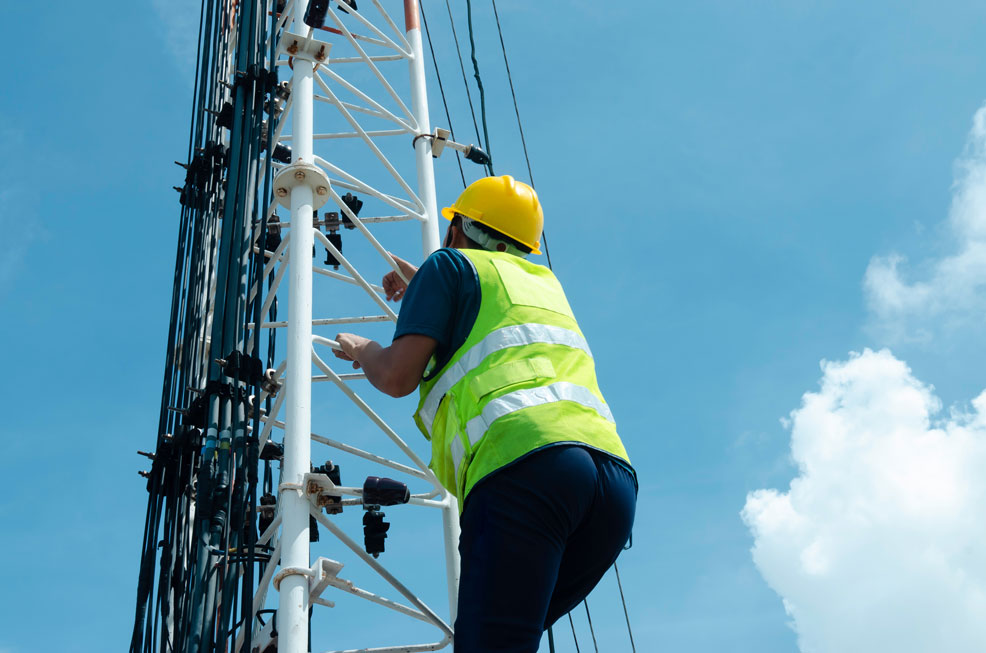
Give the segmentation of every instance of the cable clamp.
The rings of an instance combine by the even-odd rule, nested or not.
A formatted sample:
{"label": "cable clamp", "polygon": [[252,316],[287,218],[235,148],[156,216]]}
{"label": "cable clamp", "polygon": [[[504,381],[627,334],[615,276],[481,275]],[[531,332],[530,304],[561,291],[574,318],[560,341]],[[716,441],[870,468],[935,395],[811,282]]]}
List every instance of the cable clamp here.
{"label": "cable clamp", "polygon": [[416,135],[412,142],[412,147],[416,147],[418,139],[423,138],[431,138],[432,158],[438,158],[447,147],[463,154],[466,159],[481,165],[485,165],[489,164],[491,160],[488,154],[480,148],[474,145],[464,145],[456,142],[450,139],[451,131],[442,128],[436,127],[435,132],[430,134],[424,133]]}
{"label": "cable clamp", "polygon": [[273,581],[273,585],[276,591],[280,591],[280,583],[285,578],[292,575],[301,575],[310,578],[314,578],[316,574],[315,570],[301,567],[285,567],[275,574]]}
{"label": "cable clamp", "polygon": [[321,597],[326,588],[330,585],[352,593],[354,588],[352,582],[338,578],[338,574],[343,568],[343,563],[320,556],[310,568],[296,567],[286,567],[275,575],[272,582],[275,590],[279,591],[281,581],[289,575],[302,575],[308,577],[309,602],[335,608],[335,602]]}
{"label": "cable clamp", "polygon": [[432,158],[439,158],[449,141],[450,131],[436,126],[434,134],[423,134],[416,136],[413,142],[413,146],[416,146],[417,140],[422,137],[430,138],[431,142]]}

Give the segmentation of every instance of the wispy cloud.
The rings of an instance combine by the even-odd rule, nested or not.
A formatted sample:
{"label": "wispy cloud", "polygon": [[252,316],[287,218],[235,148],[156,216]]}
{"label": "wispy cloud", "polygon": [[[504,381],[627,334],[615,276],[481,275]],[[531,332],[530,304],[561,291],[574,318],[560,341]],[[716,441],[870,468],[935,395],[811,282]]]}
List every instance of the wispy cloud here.
{"label": "wispy cloud", "polygon": [[804,394],[802,406],[790,415],[792,455],[801,472],[786,492],[759,490],[750,494],[741,515],[754,536],[753,559],[768,584],[782,597],[804,652],[960,652],[986,650],[986,630],[982,626],[982,614],[986,614],[986,533],[986,475],[986,391],[964,412],[957,411],[936,423],[942,408],[931,387],[916,379],[906,365],[887,351],[865,351],[843,362],[824,363],[820,391]]}
{"label": "wispy cloud", "polygon": [[[8,293],[24,266],[26,254],[35,242],[44,236],[44,230],[38,219],[36,208],[38,204],[37,199],[33,197],[34,190],[27,187],[22,180],[19,168],[9,161],[0,162],[0,233],[4,234],[4,251],[0,261],[0,297]],[[0,150],[7,152],[23,151],[25,147],[24,134],[18,130],[3,128],[0,132]]]}
{"label": "wispy cloud", "polygon": [[39,226],[32,217],[17,213],[15,206],[20,203],[16,201],[17,192],[9,187],[0,189],[0,233],[7,234],[4,254],[0,259],[0,295],[5,294],[5,290],[11,286],[23,265],[25,256],[30,246],[39,236],[41,232]]}
{"label": "wispy cloud", "polygon": [[153,0],[153,6],[162,23],[166,44],[176,63],[183,73],[193,74],[196,55],[201,3],[194,0]]}
{"label": "wispy cloud", "polygon": [[873,314],[873,326],[891,342],[931,339],[938,330],[953,328],[974,319],[981,324],[986,304],[986,107],[982,107],[974,116],[965,151],[956,164],[956,177],[953,187],[953,198],[947,222],[948,234],[953,242],[952,254],[923,261],[918,273],[912,273],[905,258],[897,253],[873,257],[863,280],[868,305]]}

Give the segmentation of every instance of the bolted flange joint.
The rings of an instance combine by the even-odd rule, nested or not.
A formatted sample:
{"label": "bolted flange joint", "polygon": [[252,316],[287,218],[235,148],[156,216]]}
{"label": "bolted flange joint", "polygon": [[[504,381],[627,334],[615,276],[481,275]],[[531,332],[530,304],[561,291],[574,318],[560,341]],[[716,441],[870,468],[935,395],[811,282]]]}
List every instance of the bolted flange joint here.
{"label": "bolted flange joint", "polygon": [[291,209],[291,191],[295,188],[301,186],[308,186],[312,191],[313,200],[312,205],[313,209],[320,209],[328,201],[330,182],[328,176],[322,169],[312,164],[301,161],[297,161],[279,170],[274,179],[274,193],[279,203],[286,208]]}

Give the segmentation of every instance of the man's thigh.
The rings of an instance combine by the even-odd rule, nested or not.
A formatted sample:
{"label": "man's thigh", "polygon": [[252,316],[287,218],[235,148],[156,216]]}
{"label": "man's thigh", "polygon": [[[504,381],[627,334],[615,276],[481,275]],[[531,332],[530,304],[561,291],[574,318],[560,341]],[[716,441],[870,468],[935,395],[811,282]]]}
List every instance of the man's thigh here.
{"label": "man's thigh", "polygon": [[[457,653],[476,653],[490,651],[535,652],[539,644],[566,543],[592,501],[596,470],[579,457],[558,447],[547,449],[494,474],[476,486],[470,494],[462,519],[460,550],[462,568],[459,589],[458,615],[455,627],[455,649]],[[560,464],[564,467],[565,474],[558,474]]]}

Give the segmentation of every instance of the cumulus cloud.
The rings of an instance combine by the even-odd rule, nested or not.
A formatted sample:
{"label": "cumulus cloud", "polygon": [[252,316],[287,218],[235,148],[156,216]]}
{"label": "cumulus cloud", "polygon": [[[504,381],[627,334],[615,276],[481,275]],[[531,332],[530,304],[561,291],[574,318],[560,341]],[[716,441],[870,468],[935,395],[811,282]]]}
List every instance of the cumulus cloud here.
{"label": "cumulus cloud", "polygon": [[975,316],[981,321],[986,305],[986,105],[975,113],[964,153],[957,162],[952,202],[946,227],[954,243],[953,254],[923,262],[917,274],[912,274],[905,258],[897,253],[874,257],[870,262],[864,280],[864,288],[869,308],[876,319],[876,323],[892,340],[929,339],[937,327],[949,327]]}
{"label": "cumulus cloud", "polygon": [[916,379],[907,366],[888,351],[866,351],[842,362],[822,362],[821,390],[804,394],[802,406],[790,414],[792,455],[800,470],[787,492],[770,489],[749,493],[741,516],[754,536],[753,559],[766,581],[782,598],[804,653],[894,652],[907,653],[986,651],[986,474],[986,391],[964,410],[943,411],[932,387]]}

